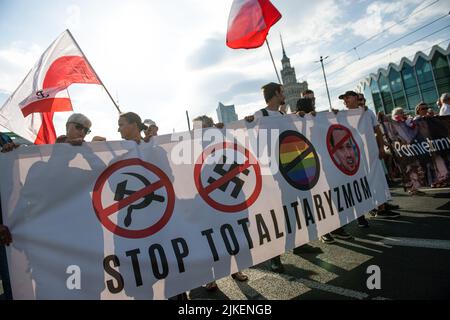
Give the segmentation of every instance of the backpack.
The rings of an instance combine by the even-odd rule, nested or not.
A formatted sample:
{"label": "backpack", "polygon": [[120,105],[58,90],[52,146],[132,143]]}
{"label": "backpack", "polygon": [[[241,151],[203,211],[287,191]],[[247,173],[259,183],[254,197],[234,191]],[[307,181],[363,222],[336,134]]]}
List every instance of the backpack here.
{"label": "backpack", "polygon": [[[266,116],[270,116],[269,115],[268,111],[264,108],[260,110],[265,118],[265,116]],[[284,115],[284,113],[280,111],[279,110],[280,114]]]}

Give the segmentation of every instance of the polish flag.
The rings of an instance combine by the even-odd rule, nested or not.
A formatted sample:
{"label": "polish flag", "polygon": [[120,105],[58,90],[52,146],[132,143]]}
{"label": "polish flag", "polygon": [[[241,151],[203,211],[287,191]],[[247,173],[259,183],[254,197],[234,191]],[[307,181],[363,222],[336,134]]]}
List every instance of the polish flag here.
{"label": "polish flag", "polygon": [[270,28],[282,17],[280,13],[269,0],[234,0],[231,9],[228,22],[228,28],[226,42],[227,46],[234,49],[239,49],[241,48],[248,49],[260,47],[265,41]]}
{"label": "polish flag", "polygon": [[95,84],[102,84],[89,64],[69,31],[67,30],[56,39],[44,53],[16,90],[9,98],[0,109],[0,125],[36,144],[50,144],[55,142],[56,134],[53,123],[53,112],[73,111],[67,87],[74,83]]}

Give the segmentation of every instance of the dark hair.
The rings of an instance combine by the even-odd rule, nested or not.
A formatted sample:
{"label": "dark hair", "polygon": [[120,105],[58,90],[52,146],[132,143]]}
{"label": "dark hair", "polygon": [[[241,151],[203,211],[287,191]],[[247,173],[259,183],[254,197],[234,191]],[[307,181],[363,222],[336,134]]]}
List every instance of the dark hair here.
{"label": "dark hair", "polygon": [[193,119],[193,122],[199,121],[200,122],[201,120],[202,126],[202,127],[207,128],[214,127],[214,122],[212,118],[205,115],[204,115],[197,117]]}
{"label": "dark hair", "polygon": [[302,96],[305,96],[307,94],[314,94],[314,91],[309,89],[305,89],[307,90],[303,91]]}
{"label": "dark hair", "polygon": [[310,113],[310,112],[314,111],[313,100],[310,98],[301,98],[296,102],[297,111],[302,111],[306,113]]}
{"label": "dark hair", "polygon": [[127,113],[122,113],[119,118],[123,117],[124,118],[125,118],[127,122],[131,124],[135,123],[140,131],[146,130],[149,128],[144,124],[143,124],[141,119],[139,115],[133,112],[125,112]]}
{"label": "dark hair", "polygon": [[263,86],[262,88],[265,101],[268,102],[275,96],[277,92],[281,93],[281,89],[282,85],[277,83],[272,82]]}
{"label": "dark hair", "polygon": [[421,106],[425,106],[428,111],[429,106],[428,108],[428,106],[425,102],[421,101],[417,106],[416,104],[415,111],[416,115],[420,114],[419,113],[420,108],[421,110]]}

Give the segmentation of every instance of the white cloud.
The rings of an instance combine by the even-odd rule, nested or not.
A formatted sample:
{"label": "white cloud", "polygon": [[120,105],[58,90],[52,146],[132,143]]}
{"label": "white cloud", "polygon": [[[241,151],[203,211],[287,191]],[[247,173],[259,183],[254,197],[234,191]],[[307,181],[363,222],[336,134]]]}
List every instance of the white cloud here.
{"label": "white cloud", "polygon": [[0,90],[8,92],[14,91],[15,89],[23,79],[34,64],[43,51],[41,47],[35,44],[26,44],[22,42],[14,42],[6,48],[0,48]]}

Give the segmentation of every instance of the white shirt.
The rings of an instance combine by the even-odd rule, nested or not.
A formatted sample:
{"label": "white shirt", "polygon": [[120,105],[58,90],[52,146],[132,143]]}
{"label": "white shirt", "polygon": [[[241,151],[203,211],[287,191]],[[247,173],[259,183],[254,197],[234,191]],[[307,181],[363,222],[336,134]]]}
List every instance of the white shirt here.
{"label": "white shirt", "polygon": [[[267,110],[268,116],[283,116],[285,115],[279,112],[281,111],[273,111],[266,109],[265,108],[266,112]],[[254,117],[255,119],[260,118],[264,116],[261,110],[259,110],[254,113]]]}
{"label": "white shirt", "polygon": [[441,107],[439,113],[440,116],[449,115],[450,115],[450,105],[444,103]]}
{"label": "white shirt", "polygon": [[[363,107],[358,106],[358,110],[359,109],[365,110],[364,113],[365,111],[368,115],[370,120],[370,122],[373,128],[377,127],[379,124],[377,120],[377,118],[375,114],[371,109],[367,108],[367,110]],[[351,110],[353,109],[349,109],[347,110]]]}
{"label": "white shirt", "polygon": [[369,115],[370,120],[370,124],[371,123],[373,128],[377,127],[379,124],[377,120],[377,118],[375,114],[371,109],[367,109],[365,112]]}

